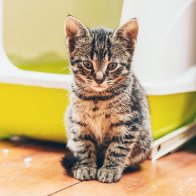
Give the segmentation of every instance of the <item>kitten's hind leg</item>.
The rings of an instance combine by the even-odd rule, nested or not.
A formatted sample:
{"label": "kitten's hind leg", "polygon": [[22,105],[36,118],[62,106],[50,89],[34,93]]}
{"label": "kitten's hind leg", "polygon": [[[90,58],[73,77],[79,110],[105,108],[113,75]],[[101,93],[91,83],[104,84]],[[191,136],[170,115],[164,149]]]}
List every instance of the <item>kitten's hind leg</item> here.
{"label": "kitten's hind leg", "polygon": [[75,165],[78,160],[78,158],[74,157],[75,156],[71,153],[69,154],[67,156],[67,154],[62,158],[61,163],[62,165],[65,169],[68,175],[72,176],[73,175],[72,173],[72,169],[74,165]]}
{"label": "kitten's hind leg", "polygon": [[147,139],[144,141],[140,140],[136,142],[130,150],[129,156],[128,160],[127,165],[128,168],[138,166],[145,160],[149,158],[150,154],[150,139],[145,138]]}

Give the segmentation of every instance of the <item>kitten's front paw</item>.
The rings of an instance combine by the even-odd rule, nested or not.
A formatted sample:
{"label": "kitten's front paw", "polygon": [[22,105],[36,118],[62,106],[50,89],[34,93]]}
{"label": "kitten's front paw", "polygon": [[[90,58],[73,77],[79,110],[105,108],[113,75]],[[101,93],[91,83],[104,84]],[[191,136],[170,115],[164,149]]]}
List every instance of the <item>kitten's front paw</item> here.
{"label": "kitten's front paw", "polygon": [[87,180],[91,180],[96,179],[97,173],[97,168],[90,166],[81,166],[73,168],[73,172],[74,178],[75,178],[82,181]]}
{"label": "kitten's front paw", "polygon": [[121,170],[117,168],[107,168],[103,167],[98,170],[97,179],[101,182],[107,183],[111,183],[119,181],[122,175],[122,170]]}

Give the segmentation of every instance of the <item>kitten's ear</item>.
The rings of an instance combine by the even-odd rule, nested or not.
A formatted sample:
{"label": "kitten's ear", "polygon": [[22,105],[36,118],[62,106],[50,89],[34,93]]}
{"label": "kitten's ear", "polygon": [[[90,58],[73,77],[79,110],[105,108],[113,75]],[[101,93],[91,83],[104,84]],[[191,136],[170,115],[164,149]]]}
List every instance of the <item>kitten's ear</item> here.
{"label": "kitten's ear", "polygon": [[74,17],[70,15],[68,16],[67,17],[65,21],[65,31],[66,37],[70,37],[84,35],[90,35],[90,33],[87,27],[83,24],[77,19]]}
{"label": "kitten's ear", "polygon": [[131,19],[123,25],[117,29],[115,31],[113,35],[113,37],[119,37],[117,36],[124,37],[126,39],[128,39],[130,41],[135,41],[137,40],[138,30],[138,24],[137,19],[133,18],[134,19]]}
{"label": "kitten's ear", "polygon": [[74,48],[75,42],[75,38],[78,37],[86,37],[90,36],[90,33],[87,27],[83,24],[77,19],[74,17],[70,15],[68,16],[67,17],[65,21],[64,28],[67,41],[67,42],[69,49],[73,50]]}

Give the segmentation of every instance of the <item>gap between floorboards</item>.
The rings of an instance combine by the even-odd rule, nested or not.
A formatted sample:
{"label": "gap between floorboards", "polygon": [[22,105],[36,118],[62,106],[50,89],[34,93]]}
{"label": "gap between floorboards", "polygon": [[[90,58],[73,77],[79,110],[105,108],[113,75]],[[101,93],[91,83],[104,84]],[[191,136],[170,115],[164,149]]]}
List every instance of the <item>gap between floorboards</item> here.
{"label": "gap between floorboards", "polygon": [[48,196],[52,196],[62,191],[67,189],[80,183],[83,183],[80,181],[76,183],[61,189],[56,191],[52,193],[47,195]]}

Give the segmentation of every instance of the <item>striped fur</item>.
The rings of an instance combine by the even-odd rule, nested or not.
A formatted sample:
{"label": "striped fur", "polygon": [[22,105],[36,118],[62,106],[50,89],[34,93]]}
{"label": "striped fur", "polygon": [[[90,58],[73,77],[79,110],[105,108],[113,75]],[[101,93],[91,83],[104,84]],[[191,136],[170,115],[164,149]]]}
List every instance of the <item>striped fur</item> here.
{"label": "striped fur", "polygon": [[72,91],[70,97],[71,102],[66,113],[66,125],[68,132],[68,148],[72,151],[76,161],[72,168],[72,172],[75,178],[81,180],[85,180],[96,179],[102,182],[115,182],[119,180],[125,168],[139,164],[149,156],[151,140],[149,113],[147,99],[141,86],[131,70],[131,62],[134,50],[137,34],[138,27],[135,19],[129,21],[124,25],[113,32],[113,31],[100,28],[90,30],[74,17],[68,16],[66,20],[66,24],[65,28],[66,32],[69,51],[71,68],[74,78],[72,85]]}

